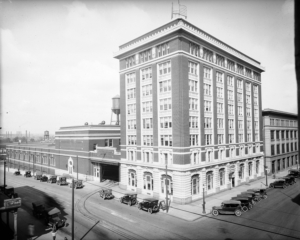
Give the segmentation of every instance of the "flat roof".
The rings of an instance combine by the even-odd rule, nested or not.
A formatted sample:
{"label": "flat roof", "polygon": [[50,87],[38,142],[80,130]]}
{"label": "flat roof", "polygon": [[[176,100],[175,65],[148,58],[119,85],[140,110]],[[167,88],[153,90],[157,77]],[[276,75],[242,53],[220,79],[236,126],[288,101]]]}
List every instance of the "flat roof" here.
{"label": "flat roof", "polygon": [[267,108],[262,110],[262,115],[265,116],[272,114],[282,115],[287,116],[298,117],[298,114],[287,112],[279,110]]}

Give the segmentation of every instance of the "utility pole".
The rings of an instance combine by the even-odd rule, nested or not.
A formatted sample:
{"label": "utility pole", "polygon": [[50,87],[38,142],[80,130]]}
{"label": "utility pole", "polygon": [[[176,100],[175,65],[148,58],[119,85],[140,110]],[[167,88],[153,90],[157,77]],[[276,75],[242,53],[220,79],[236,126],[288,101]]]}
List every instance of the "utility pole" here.
{"label": "utility pole", "polygon": [[167,173],[167,162],[166,164],[166,176],[165,180],[166,194],[166,212],[168,212],[168,185],[169,187],[167,176],[168,176]]}
{"label": "utility pole", "polygon": [[77,157],[77,181],[78,179],[78,168],[79,170],[78,163],[78,154]]}
{"label": "utility pole", "polygon": [[268,187],[268,185],[267,174],[268,168],[265,164],[265,169],[266,183],[266,187]]}
{"label": "utility pole", "polygon": [[4,189],[6,186],[6,161],[4,161]]}
{"label": "utility pole", "polygon": [[74,178],[72,178],[72,240],[74,240]]}

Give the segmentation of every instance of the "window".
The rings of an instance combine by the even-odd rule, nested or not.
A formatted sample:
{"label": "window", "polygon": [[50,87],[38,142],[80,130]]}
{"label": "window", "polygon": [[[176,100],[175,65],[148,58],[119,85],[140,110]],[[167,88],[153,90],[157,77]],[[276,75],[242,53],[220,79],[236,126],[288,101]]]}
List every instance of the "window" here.
{"label": "window", "polygon": [[245,75],[250,78],[252,77],[251,70],[247,68],[245,68]]}
{"label": "window", "polygon": [[210,117],[205,117],[204,120],[204,128],[212,128],[212,118]]}
{"label": "window", "polygon": [[223,98],[223,88],[219,87],[217,87],[217,97],[219,98]]}
{"label": "window", "polygon": [[164,99],[160,99],[160,109],[161,111],[166,110],[170,110],[172,109],[172,105],[171,98],[166,98]]}
{"label": "window", "polygon": [[253,79],[255,80],[259,80],[259,74],[255,72],[253,72]]}
{"label": "window", "polygon": [[255,109],[254,107],[254,116],[257,117],[258,117],[258,109]]}
{"label": "window", "polygon": [[127,68],[131,67],[135,65],[135,56],[131,56],[125,59],[126,67]]}
{"label": "window", "polygon": [[113,140],[111,139],[105,139],[105,147],[112,147],[113,145]]}
{"label": "window", "polygon": [[282,130],[281,133],[281,139],[285,139],[284,138],[285,133],[284,135],[285,131]]}
{"label": "window", "polygon": [[277,144],[276,147],[277,152],[276,150],[277,154],[280,154],[280,144]]}
{"label": "window", "polygon": [[205,112],[211,112],[211,101],[204,101],[204,106]]}
{"label": "window", "polygon": [[198,146],[198,135],[192,134],[190,136],[190,146]]}
{"label": "window", "polygon": [[134,119],[126,121],[128,122],[128,129],[136,129],[136,120]]}
{"label": "window", "polygon": [[[146,172],[145,171],[143,179],[144,185],[144,189],[148,190],[153,191],[153,178],[152,173]],[[150,153],[149,152],[144,152],[148,154],[148,158]],[[148,162],[150,161],[145,161]],[[147,157],[146,158],[147,160]]]}
{"label": "window", "polygon": [[227,69],[232,70],[230,71],[235,71],[235,63],[232,61],[228,59],[227,60]]}
{"label": "window", "polygon": [[286,146],[286,151],[288,154],[289,150],[289,143],[287,143]]}
{"label": "window", "polygon": [[219,103],[218,101],[217,106],[217,113],[223,113],[223,103]]}
{"label": "window", "polygon": [[244,67],[242,65],[238,64],[237,65],[237,73],[244,75]]}
{"label": "window", "polygon": [[271,155],[275,155],[275,146],[273,145],[271,145]]}
{"label": "window", "polygon": [[238,134],[238,138],[239,142],[240,143],[244,142],[244,139],[243,134]]}
{"label": "window", "polygon": [[251,110],[248,106],[246,109],[246,113],[247,117],[250,117],[251,115]]}
{"label": "window", "polygon": [[199,45],[195,44],[191,42],[190,41],[189,52],[189,53],[198,57],[200,56],[200,49]]}
{"label": "window", "polygon": [[239,168],[239,172],[237,173],[239,173],[239,177],[240,179],[244,179],[244,164],[240,164]]}
{"label": "window", "polygon": [[275,140],[275,131],[273,130],[272,129],[270,133],[271,135],[271,140]]}
{"label": "window", "polygon": [[254,95],[253,102],[254,100],[254,105],[256,105],[257,107],[258,103],[258,97],[255,97]]}
{"label": "window", "polygon": [[153,146],[153,135],[143,135],[143,145],[146,146]]}
{"label": "window", "polygon": [[217,138],[218,144],[223,144],[224,142],[224,134],[217,134]]}
{"label": "window", "polygon": [[285,153],[285,144],[282,144],[282,153]]}
{"label": "window", "polygon": [[258,86],[257,85],[253,85],[253,89],[254,95],[257,95],[258,93]]}
{"label": "window", "polygon": [[223,73],[217,72],[216,73],[216,81],[220,83],[223,83]]}
{"label": "window", "polygon": [[205,134],[205,145],[211,145],[212,143],[212,134]]}
{"label": "window", "polygon": [[192,110],[198,110],[198,99],[193,98],[189,98],[189,109]]}
{"label": "window", "polygon": [[233,100],[233,91],[231,90],[229,90],[227,91],[228,95],[228,100]]}
{"label": "window", "polygon": [[127,185],[134,187],[138,186],[137,185],[137,181],[136,172],[135,170],[129,170],[128,179],[129,183],[128,181],[129,184]]}
{"label": "window", "polygon": [[169,47],[168,43],[164,43],[164,44],[159,45],[156,47],[157,51],[157,53],[158,57],[159,57],[169,54]]}
{"label": "window", "polygon": [[281,120],[281,126],[285,126],[285,121],[283,120]]}
{"label": "window", "polygon": [[189,73],[197,76],[198,74],[198,65],[196,63],[190,62],[189,63]]}
{"label": "window", "polygon": [[251,129],[251,120],[247,120],[247,129]]}
{"label": "window", "polygon": [[128,104],[127,107],[128,114],[135,114],[136,112],[136,104]]}
{"label": "window", "polygon": [[250,91],[251,88],[250,85],[251,87],[250,83],[246,82],[245,86],[246,84],[246,91]]}
{"label": "window", "polygon": [[163,75],[168,74],[171,72],[171,65],[170,60],[169,62],[165,62],[161,64],[158,65],[159,73],[159,75]]}
{"label": "window", "polygon": [[152,94],[152,84],[150,84],[148,85],[142,86],[142,96],[145,96],[143,97],[147,96],[151,96]]}
{"label": "window", "polygon": [[163,128],[171,128],[172,126],[172,117],[170,116],[166,116],[168,117],[161,117],[160,120],[160,127]]}
{"label": "window", "polygon": [[278,131],[276,131],[276,139],[279,140],[280,138],[280,132]]}
{"label": "window", "polygon": [[136,145],[136,135],[128,135],[128,145]]}
{"label": "window", "polygon": [[189,127],[192,128],[196,128],[197,130],[198,126],[198,117],[194,116],[190,116],[189,119]]}
{"label": "window", "polygon": [[247,133],[247,142],[251,142],[252,140],[252,134],[251,133]]}
{"label": "window", "polygon": [[289,131],[286,131],[286,139],[289,139]]}
{"label": "window", "polygon": [[237,80],[237,88],[239,89],[243,89],[243,85],[242,80]]}
{"label": "window", "polygon": [[234,134],[230,134],[228,135],[229,137],[229,143],[234,143]]}
{"label": "window", "polygon": [[203,48],[203,58],[208,61],[211,62],[213,62],[213,52],[205,48]]}
{"label": "window", "polygon": [[239,116],[243,116],[243,110],[242,106],[238,106],[238,114]]}
{"label": "window", "polygon": [[227,84],[228,86],[232,86],[233,88],[233,77],[231,76],[227,76]]}
{"label": "window", "polygon": [[149,49],[145,51],[144,51],[139,54],[140,59],[140,63],[146,62],[152,59],[152,51],[153,50]]}
{"label": "window", "polygon": [[209,84],[204,84],[204,94],[207,95],[211,95],[211,85]]}
{"label": "window", "polygon": [[142,80],[151,79],[152,77],[152,68],[150,67],[146,68],[141,70],[141,74]]}
{"label": "window", "polygon": [[222,129],[223,127],[223,118],[217,118],[217,127],[218,129]]}
{"label": "window", "polygon": [[153,122],[152,118],[144,118],[143,121],[143,129],[152,129],[153,127]]}
{"label": "window", "polygon": [[152,101],[148,101],[146,102],[142,102],[142,111],[143,113],[152,112]]}
{"label": "window", "polygon": [[170,92],[171,90],[171,80],[167,80],[163,81],[160,81],[159,84],[160,93],[166,92]]}
{"label": "window", "polygon": [[223,148],[219,148],[218,154],[219,160],[223,160],[225,157],[225,149]]}
{"label": "window", "polygon": [[243,101],[242,98],[242,93],[237,93],[237,100],[238,102],[242,102]]}
{"label": "window", "polygon": [[161,140],[161,146],[172,146],[172,135],[162,135],[160,136]]}
{"label": "window", "polygon": [[189,80],[189,91],[194,92],[198,92],[198,82],[193,80]]}
{"label": "window", "polygon": [[213,188],[213,172],[211,171],[209,172],[208,172],[206,176],[207,182],[207,190],[212,190]]}
{"label": "window", "polygon": [[209,79],[211,79],[211,69],[205,67],[203,68],[204,70],[204,78]]}
{"label": "window", "polygon": [[249,94],[246,94],[246,103],[251,104],[251,98]]}
{"label": "window", "polygon": [[208,149],[206,152],[206,158],[208,162],[211,162],[212,160],[212,154],[213,154],[212,150]]}
{"label": "window", "polygon": [[200,190],[199,183],[199,176],[198,174],[193,176],[192,175],[191,185],[192,195],[196,195],[199,194],[199,188]]}
{"label": "window", "polygon": [[42,155],[43,163],[44,164],[48,164],[48,157],[49,156],[45,155],[43,157]]}
{"label": "window", "polygon": [[168,192],[169,195],[173,195],[173,183],[171,177],[167,176],[167,178],[164,176],[161,180],[162,193],[165,193],[165,191],[169,191]]}
{"label": "window", "polygon": [[225,58],[224,57],[217,54],[216,55],[216,64],[220,66],[225,67]]}
{"label": "window", "polygon": [[234,119],[228,119],[228,127],[229,129],[233,129],[234,127]]}
{"label": "window", "polygon": [[136,82],[136,78],[135,73],[129,73],[131,74],[127,74],[125,75],[127,84],[135,83]]}
{"label": "window", "polygon": [[238,129],[243,129],[243,120],[238,120]]}
{"label": "window", "polygon": [[136,97],[136,89],[134,88],[130,88],[132,89],[127,89],[127,97],[128,99],[132,99]]}
{"label": "window", "polygon": [[234,115],[234,109],[232,104],[228,104],[228,111],[229,115]]}
{"label": "window", "polygon": [[293,153],[293,143],[291,143],[291,150]]}

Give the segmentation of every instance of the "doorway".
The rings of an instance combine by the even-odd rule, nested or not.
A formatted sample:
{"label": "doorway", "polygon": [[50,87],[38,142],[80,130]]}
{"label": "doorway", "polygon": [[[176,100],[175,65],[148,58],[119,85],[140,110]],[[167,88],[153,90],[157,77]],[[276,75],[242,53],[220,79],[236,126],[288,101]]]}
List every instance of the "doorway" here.
{"label": "doorway", "polygon": [[232,177],[231,180],[231,186],[232,188],[235,187],[235,177]]}

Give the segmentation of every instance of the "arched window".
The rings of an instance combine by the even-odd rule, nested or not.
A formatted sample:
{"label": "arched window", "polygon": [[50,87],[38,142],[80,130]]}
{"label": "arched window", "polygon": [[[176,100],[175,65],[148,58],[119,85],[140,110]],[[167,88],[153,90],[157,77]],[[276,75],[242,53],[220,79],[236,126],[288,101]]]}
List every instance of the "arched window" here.
{"label": "arched window", "polygon": [[260,160],[256,161],[256,174],[260,173],[259,172],[259,161]]}
{"label": "arched window", "polygon": [[249,176],[252,176],[252,162],[249,162],[248,165],[248,172]]}
{"label": "arched window", "polygon": [[213,173],[214,172],[210,171],[209,172],[208,171],[206,175],[207,185],[207,190],[209,190],[213,189]]}
{"label": "arched window", "polygon": [[223,168],[219,170],[220,185],[221,186],[225,185],[225,169]]}
{"label": "arched window", "polygon": [[164,193],[165,193],[166,189],[168,190],[168,194],[171,195],[173,195],[173,186],[172,177],[168,175],[166,176],[167,175],[162,175],[161,180],[161,192]]}
{"label": "arched window", "polygon": [[193,175],[191,179],[191,194],[194,195],[199,194],[199,174],[195,174],[197,175]]}
{"label": "arched window", "polygon": [[244,164],[240,164],[239,171],[239,177],[240,179],[244,179]]}
{"label": "arched window", "polygon": [[134,170],[129,170],[128,175],[129,173],[128,180],[129,181],[128,184],[130,186],[135,187],[137,186],[136,171]]}
{"label": "arched window", "polygon": [[152,173],[148,172],[144,172],[144,176],[143,178],[144,184],[144,188],[145,190],[149,190],[153,191],[153,177]]}

